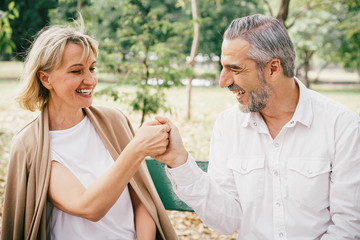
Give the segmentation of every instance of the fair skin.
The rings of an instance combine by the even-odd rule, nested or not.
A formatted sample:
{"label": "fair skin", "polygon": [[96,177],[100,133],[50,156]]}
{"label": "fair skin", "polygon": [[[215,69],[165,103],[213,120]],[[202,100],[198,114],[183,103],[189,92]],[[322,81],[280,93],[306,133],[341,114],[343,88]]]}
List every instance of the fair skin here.
{"label": "fair skin", "polygon": [[[250,48],[250,43],[240,38],[235,39],[224,39],[222,46],[221,63],[223,67],[220,75],[219,84],[221,88],[229,87],[230,92],[234,93],[237,100],[240,104],[240,108],[245,111],[251,109],[252,101],[250,95],[266,85],[267,86],[269,95],[264,106],[260,112],[269,130],[270,134],[274,140],[283,127],[292,117],[295,111],[299,97],[299,90],[295,80],[285,76],[279,59],[275,58],[265,65],[263,78],[266,83],[262,83],[258,73],[257,63],[246,55]],[[171,126],[170,143],[168,148],[164,155],[156,157],[157,160],[166,164],[172,168],[177,167],[183,164],[187,161],[187,155],[177,128],[167,119],[159,117],[157,120],[161,123],[167,123]]]}
{"label": "fair skin", "polygon": [[[52,161],[48,194],[49,201],[60,210],[72,215],[85,218],[92,221],[98,221],[105,216],[118,199],[146,156],[154,156],[164,153],[169,142],[169,133],[170,129],[168,125],[160,125],[157,120],[144,123],[133,139],[122,152],[112,167],[99,178],[87,190],[79,181],[66,167],[56,161]],[[92,95],[97,82],[95,67],[96,62],[94,54],[90,53],[89,57],[81,58],[83,51],[82,46],[72,43],[68,43],[65,48],[60,65],[50,72],[39,71],[38,76],[44,87],[49,90],[49,130],[59,130],[71,128],[81,121],[85,116],[82,108],[89,107],[92,103]],[[156,234],[156,227],[152,218],[132,188],[129,187],[130,194],[134,209],[135,225],[138,239],[154,239]]]}

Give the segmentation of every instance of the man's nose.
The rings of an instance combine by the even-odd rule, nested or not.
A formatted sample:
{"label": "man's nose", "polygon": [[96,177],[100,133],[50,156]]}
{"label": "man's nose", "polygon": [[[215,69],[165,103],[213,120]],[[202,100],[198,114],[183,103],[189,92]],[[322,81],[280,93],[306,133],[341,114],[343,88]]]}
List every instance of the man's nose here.
{"label": "man's nose", "polygon": [[232,74],[227,70],[223,68],[220,74],[219,81],[219,85],[222,89],[223,88],[227,87],[233,83],[233,81]]}

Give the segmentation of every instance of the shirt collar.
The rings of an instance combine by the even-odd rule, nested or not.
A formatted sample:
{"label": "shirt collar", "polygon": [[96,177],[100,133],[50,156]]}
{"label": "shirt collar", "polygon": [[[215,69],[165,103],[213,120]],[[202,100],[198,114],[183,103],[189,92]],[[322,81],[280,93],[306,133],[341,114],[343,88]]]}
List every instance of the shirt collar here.
{"label": "shirt collar", "polygon": [[[310,127],[313,117],[313,112],[312,105],[310,99],[309,91],[306,87],[299,79],[295,77],[296,82],[299,87],[299,100],[294,114],[290,122],[294,123],[299,122],[308,127]],[[245,115],[242,119],[241,126],[243,127],[247,127],[252,125],[250,124],[259,124],[262,119],[262,118],[259,113],[255,112],[251,112],[249,113],[245,113]],[[241,111],[240,106],[239,107],[239,111]]]}
{"label": "shirt collar", "polygon": [[299,122],[308,127],[311,125],[313,117],[313,108],[311,103],[310,90],[306,88],[306,87],[299,79],[295,77],[296,82],[299,87],[299,100],[294,114],[291,121],[298,122]]}

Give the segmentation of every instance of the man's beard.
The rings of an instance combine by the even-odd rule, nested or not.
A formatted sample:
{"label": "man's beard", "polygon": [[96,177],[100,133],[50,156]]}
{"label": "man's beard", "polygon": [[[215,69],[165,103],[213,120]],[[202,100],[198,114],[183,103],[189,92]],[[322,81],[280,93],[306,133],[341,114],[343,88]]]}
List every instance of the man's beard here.
{"label": "man's beard", "polygon": [[258,88],[248,93],[249,95],[249,101],[248,105],[242,105],[240,102],[240,110],[245,113],[252,112],[261,112],[266,106],[268,102],[268,99],[271,93],[271,89],[267,83],[265,79],[265,77],[263,71],[258,71],[259,80],[261,81],[261,86]]}

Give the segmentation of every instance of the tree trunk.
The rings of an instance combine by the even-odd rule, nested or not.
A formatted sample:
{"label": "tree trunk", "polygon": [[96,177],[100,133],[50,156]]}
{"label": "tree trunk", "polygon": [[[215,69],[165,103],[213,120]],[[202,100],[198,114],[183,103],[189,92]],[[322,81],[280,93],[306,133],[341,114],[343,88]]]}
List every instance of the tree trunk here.
{"label": "tree trunk", "polygon": [[287,20],[289,9],[290,0],[282,0],[281,3],[278,13],[276,18],[286,27],[285,22]]}
{"label": "tree trunk", "polygon": [[310,88],[310,80],[308,76],[308,74],[310,70],[310,62],[312,57],[314,53],[314,51],[308,50],[309,51],[305,51],[304,56],[304,70],[305,74],[304,78],[305,84],[307,88]]}
{"label": "tree trunk", "polygon": [[[192,15],[194,31],[194,37],[192,43],[191,51],[190,55],[190,59],[187,64],[193,68],[195,59],[197,52],[199,43],[200,33],[200,26],[197,20],[198,20],[198,12],[197,7],[196,0],[191,0],[192,11]],[[191,119],[191,92],[192,80],[192,76],[189,80],[187,88],[187,119]]]}
{"label": "tree trunk", "polygon": [[305,74],[304,79],[306,87],[308,88],[310,87],[310,83],[308,75],[309,69],[310,71],[310,66],[309,59],[305,59],[304,62],[304,70]]}
{"label": "tree trunk", "polygon": [[79,11],[83,8],[85,1],[86,0],[78,0],[77,3],[77,11]]}

